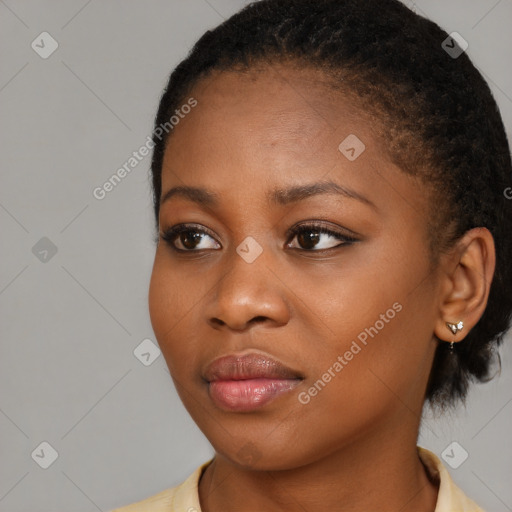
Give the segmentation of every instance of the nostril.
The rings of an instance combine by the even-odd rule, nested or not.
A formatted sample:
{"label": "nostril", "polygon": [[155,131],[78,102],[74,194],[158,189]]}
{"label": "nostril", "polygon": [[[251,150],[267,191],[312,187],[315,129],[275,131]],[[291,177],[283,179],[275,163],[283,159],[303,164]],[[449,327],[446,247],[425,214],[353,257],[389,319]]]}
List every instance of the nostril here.
{"label": "nostril", "polygon": [[212,317],[209,321],[210,325],[215,328],[218,328],[226,325],[230,325],[232,329],[239,330],[243,330],[247,328],[250,323],[255,324],[267,321],[269,317],[263,316],[257,316],[252,318],[249,322],[244,322],[240,327],[236,328],[234,323],[224,321],[217,317]]}

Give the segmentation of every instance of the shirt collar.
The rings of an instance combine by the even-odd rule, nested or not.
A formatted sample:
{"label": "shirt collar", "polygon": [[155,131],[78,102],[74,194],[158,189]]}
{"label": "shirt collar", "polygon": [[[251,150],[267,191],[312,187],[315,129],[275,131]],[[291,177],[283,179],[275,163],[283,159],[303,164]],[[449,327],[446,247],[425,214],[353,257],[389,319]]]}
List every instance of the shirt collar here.
{"label": "shirt collar", "polygon": [[439,489],[435,512],[485,512],[480,507],[464,494],[460,488],[456,486],[446,468],[435,454],[428,450],[418,446],[418,454],[430,478],[439,484]]}

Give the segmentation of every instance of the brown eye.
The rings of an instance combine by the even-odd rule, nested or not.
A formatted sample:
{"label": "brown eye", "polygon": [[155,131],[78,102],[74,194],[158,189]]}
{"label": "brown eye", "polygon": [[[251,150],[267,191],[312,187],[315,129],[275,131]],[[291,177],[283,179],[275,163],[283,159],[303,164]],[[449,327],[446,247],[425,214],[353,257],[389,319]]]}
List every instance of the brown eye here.
{"label": "brown eye", "polygon": [[178,235],[178,238],[182,245],[188,250],[193,249],[198,245],[203,235],[196,232],[188,231],[187,232],[183,232]]}
{"label": "brown eye", "polygon": [[[286,245],[289,247],[312,252],[333,249],[340,246],[348,245],[358,240],[356,238],[328,229],[324,224],[312,224],[299,226],[291,230],[290,235],[292,235],[291,241]],[[291,244],[296,239],[296,245]]]}
{"label": "brown eye", "polygon": [[320,240],[320,233],[311,231],[307,232],[303,231],[297,235],[297,240],[299,244],[302,248],[309,249],[313,249]]}
{"label": "brown eye", "polygon": [[220,247],[220,244],[203,228],[187,225],[177,225],[167,230],[160,235],[163,240],[174,250],[181,252],[196,252],[205,249],[216,249]]}

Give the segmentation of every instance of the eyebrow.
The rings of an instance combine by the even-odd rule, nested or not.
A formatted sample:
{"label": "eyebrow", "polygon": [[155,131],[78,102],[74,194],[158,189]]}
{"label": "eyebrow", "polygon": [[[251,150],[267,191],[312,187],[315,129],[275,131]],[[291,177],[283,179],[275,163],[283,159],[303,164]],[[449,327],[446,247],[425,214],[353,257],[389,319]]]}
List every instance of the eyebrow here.
{"label": "eyebrow", "polygon": [[[310,184],[274,189],[267,194],[267,198],[269,202],[279,205],[285,205],[303,200],[314,196],[326,194],[333,194],[340,195],[346,198],[354,199],[364,203],[376,209],[375,204],[365,197],[353,190],[340,185],[331,181],[324,181]],[[207,189],[202,187],[184,186],[177,186],[168,190],[161,198],[161,204],[165,203],[173,197],[182,197],[198,204],[208,207],[217,207],[220,203],[220,195]]]}

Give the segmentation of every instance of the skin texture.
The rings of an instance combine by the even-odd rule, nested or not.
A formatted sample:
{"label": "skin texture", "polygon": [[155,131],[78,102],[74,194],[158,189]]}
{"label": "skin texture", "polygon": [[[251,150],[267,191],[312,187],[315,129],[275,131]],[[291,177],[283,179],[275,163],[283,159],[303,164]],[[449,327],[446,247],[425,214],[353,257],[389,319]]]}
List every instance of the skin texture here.
{"label": "skin texture", "polygon": [[[203,512],[270,510],[434,511],[438,487],[428,479],[415,449],[426,386],[438,338],[460,342],[484,312],[494,265],[494,244],[486,228],[471,230],[433,267],[428,248],[429,194],[423,182],[402,173],[385,154],[386,137],[377,120],[359,110],[352,98],[328,87],[322,72],[277,65],[248,73],[220,72],[201,80],[191,93],[199,105],[176,126],[167,145],[162,174],[162,198],[172,186],[199,186],[219,194],[219,205],[203,205],[177,195],[161,204],[160,232],[181,223],[195,223],[208,230],[197,252],[177,253],[161,238],[157,248],[149,294],[151,323],[182,401],[217,453],[200,480],[199,492]],[[304,376],[298,387],[254,412],[223,411],[212,402],[202,372],[216,357],[249,352],[266,353]],[[322,251],[300,249],[299,236],[287,237],[288,228],[321,220],[337,232],[351,231],[358,241]],[[298,400],[348,350],[361,332],[373,325],[397,302],[402,307],[367,343],[306,405]],[[269,203],[266,194],[273,189],[313,183],[330,180],[365,197],[365,201],[331,193],[317,195],[282,205]],[[349,134],[355,134],[367,147],[355,161],[349,161],[337,148]],[[248,235],[264,249],[254,262],[248,264],[235,250]],[[444,323],[464,320],[465,330],[453,337]],[[334,247],[341,241],[322,233],[320,247]]]}

